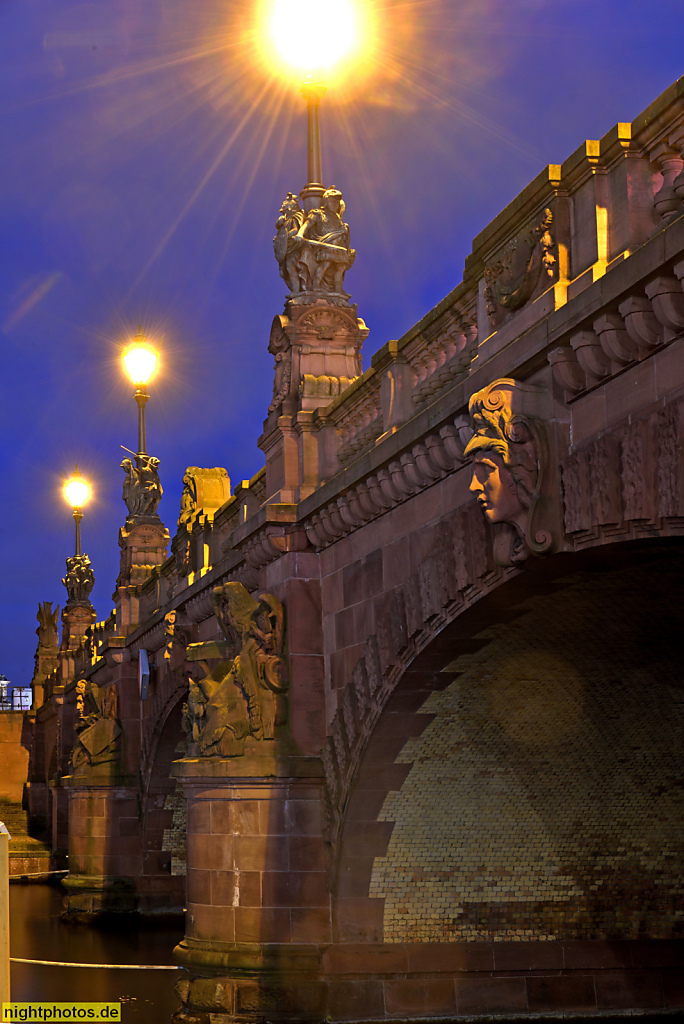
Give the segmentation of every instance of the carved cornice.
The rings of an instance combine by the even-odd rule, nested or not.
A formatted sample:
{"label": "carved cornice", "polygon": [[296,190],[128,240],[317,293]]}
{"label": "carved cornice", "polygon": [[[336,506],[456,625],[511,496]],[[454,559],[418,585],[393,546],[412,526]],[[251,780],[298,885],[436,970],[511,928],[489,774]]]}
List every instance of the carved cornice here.
{"label": "carved cornice", "polygon": [[429,434],[395,459],[304,520],[303,525],[310,543],[317,549],[323,549],[347,534],[373,520],[427,488],[462,466],[465,461],[464,449],[472,433],[468,418],[461,415],[440,428],[438,432]]}

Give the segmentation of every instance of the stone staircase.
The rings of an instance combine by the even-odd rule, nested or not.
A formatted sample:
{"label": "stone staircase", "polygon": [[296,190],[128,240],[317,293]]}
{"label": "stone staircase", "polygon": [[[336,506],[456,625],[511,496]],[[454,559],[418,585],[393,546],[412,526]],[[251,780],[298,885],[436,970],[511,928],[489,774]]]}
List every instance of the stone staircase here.
{"label": "stone staircase", "polygon": [[5,825],[10,835],[9,854],[9,868],[10,878],[46,872],[51,869],[51,849],[49,844],[29,833],[28,814],[18,802],[0,799],[0,819]]}

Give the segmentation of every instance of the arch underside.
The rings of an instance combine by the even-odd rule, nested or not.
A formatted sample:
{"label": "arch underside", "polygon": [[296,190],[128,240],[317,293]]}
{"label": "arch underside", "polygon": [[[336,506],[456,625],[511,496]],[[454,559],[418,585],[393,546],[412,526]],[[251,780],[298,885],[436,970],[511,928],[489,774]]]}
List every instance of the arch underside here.
{"label": "arch underside", "polygon": [[171,777],[172,762],[180,756],[177,747],[183,736],[180,722],[185,689],[179,688],[171,696],[157,721],[155,734],[149,748],[150,753],[143,779],[144,784],[141,801],[143,872],[137,883],[143,910],[147,903],[156,910],[163,909],[181,912],[185,894],[185,798],[175,779]]}
{"label": "arch underside", "polygon": [[453,619],[404,670],[367,741],[344,812],[334,901],[337,941],[417,943],[517,940],[674,938],[684,936],[684,887],[680,872],[684,848],[684,674],[682,668],[681,592],[684,546],[677,539],[611,547],[540,560]]}

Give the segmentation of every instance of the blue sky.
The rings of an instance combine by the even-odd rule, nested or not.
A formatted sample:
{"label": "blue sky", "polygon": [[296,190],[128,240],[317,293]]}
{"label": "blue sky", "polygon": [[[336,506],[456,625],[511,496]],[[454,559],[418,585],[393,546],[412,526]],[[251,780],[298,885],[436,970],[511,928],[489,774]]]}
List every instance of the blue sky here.
{"label": "blue sky", "polygon": [[[118,564],[117,530],[124,520],[120,445],[136,448],[136,412],[131,389],[120,371],[118,341],[143,325],[151,337],[163,336],[163,370],[153,383],[148,408],[148,450],[159,457],[165,494],[159,511],[173,535],[186,465],[226,466],[234,484],[262,465],[256,444],[270,399],[274,371],[267,347],[271,319],[283,310],[284,292],[270,244],[283,194],[305,184],[305,117],[302,97],[266,73],[254,58],[251,0],[110,0],[84,4],[64,0],[2,0],[0,83],[0,324],[4,369],[0,386],[3,429],[0,472],[5,518],[1,539],[0,670],[15,684],[28,684],[32,673],[38,601],[64,602],[64,559],[73,549],[73,522],[58,490],[75,461],[92,478],[96,495],[83,520],[83,539],[97,575],[93,599],[100,620],[109,613]],[[329,90],[322,107],[325,182],[342,189],[357,259],[345,282],[370,329],[364,363],[389,338],[398,337],[459,282],[472,239],[547,163],[560,163],[586,138],[599,138],[618,121],[630,121],[683,72],[684,17],[680,0],[507,0],[376,0],[380,52],[364,81]],[[302,45],[325,46],[325,39],[303,30]]]}

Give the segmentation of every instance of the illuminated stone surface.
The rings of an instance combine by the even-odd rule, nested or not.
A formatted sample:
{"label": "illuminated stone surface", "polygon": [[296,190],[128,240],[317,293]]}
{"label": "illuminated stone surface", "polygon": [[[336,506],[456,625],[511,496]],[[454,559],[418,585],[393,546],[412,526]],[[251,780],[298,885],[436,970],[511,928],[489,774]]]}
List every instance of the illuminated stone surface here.
{"label": "illuminated stone surface", "polygon": [[[532,598],[515,622],[476,634],[487,641],[480,652],[457,657],[449,667],[458,677],[419,708],[418,714],[435,716],[420,737],[408,741],[395,761],[413,766],[399,792],[390,792],[377,819],[394,823],[386,856],[375,861],[369,894],[384,899],[384,940],[392,942],[546,939],[666,938],[680,930],[684,915],[684,892],[680,868],[684,856],[683,771],[680,751],[684,728],[679,652],[666,644],[674,620],[655,615],[664,594],[676,593],[678,570],[659,564],[650,570],[581,579],[555,596]],[[614,612],[607,625],[606,608]]]}
{"label": "illuminated stone surface", "polygon": [[[684,528],[684,199],[677,167],[684,115],[684,80],[679,80],[634,121],[584,144],[561,165],[550,165],[475,238],[462,282],[402,338],[382,345],[363,374],[359,351],[368,331],[345,295],[291,296],[273,324],[274,388],[261,439],[264,465],[217,508],[203,488],[217,470],[198,470],[168,557],[168,533],[154,517],[130,517],[121,532],[115,615],[69,635],[53,669],[39,650],[44,703],[35,712],[28,806],[47,819],[56,849],[70,846],[69,909],[86,918],[107,910],[166,910],[184,905],[177,838],[177,780],[187,796],[187,934],[177,953],[187,972],[179,983],[184,1024],[210,1024],[210,1019],[310,1021],[672,1008],[684,1006],[681,882],[681,708],[672,692],[679,686],[681,545]],[[492,395],[504,379],[514,395],[537,396],[506,423],[512,447],[520,441],[528,493],[513,503],[476,505],[468,444],[480,427],[471,397]],[[68,775],[80,679],[117,690],[122,754],[116,774]],[[217,721],[256,721],[263,686],[274,731],[255,728],[216,757],[199,707],[183,715],[183,704],[211,674],[236,681],[217,696]],[[216,594],[242,587],[258,610],[265,594],[285,609],[281,650],[256,612],[247,637],[217,619]],[[242,657],[281,658],[286,672],[243,672]],[[526,546],[503,549],[496,537],[517,522]],[[516,472],[503,446],[498,479]],[[196,747],[179,750],[183,717]]]}

